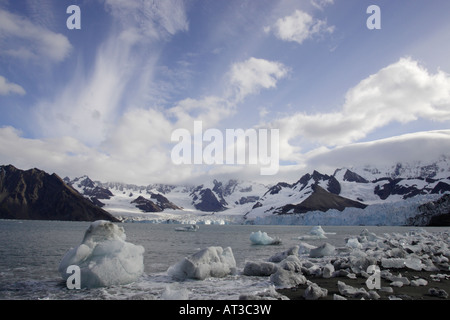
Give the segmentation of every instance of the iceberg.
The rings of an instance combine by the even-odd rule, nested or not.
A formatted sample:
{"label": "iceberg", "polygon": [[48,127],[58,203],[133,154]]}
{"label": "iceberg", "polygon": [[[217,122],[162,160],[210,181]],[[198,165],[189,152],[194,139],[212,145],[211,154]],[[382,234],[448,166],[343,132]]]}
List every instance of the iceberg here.
{"label": "iceberg", "polygon": [[301,236],[298,237],[299,240],[308,240],[325,239],[327,238],[326,234],[336,234],[334,233],[329,233],[325,232],[321,226],[314,226],[309,232],[309,234]]}
{"label": "iceberg", "polygon": [[91,288],[127,284],[133,282],[143,274],[144,268],[143,258],[144,248],[139,245],[135,245],[126,241],[126,236],[123,228],[111,222],[102,220],[99,220],[92,223],[85,233],[83,240],[80,245],[69,250],[62,259],[59,266],[59,272],[66,282],[71,274],[67,272],[69,266],[77,265],[80,269],[80,282],[81,288]]}
{"label": "iceberg", "polygon": [[274,245],[281,244],[281,240],[278,238],[274,238],[270,237],[266,232],[257,231],[259,232],[252,232],[250,236],[250,240],[252,244],[259,245]]}
{"label": "iceberg", "polygon": [[250,262],[246,262],[243,272],[244,275],[251,276],[269,276],[277,271],[277,267],[275,263],[262,261],[260,262],[252,261],[248,261]]}
{"label": "iceberg", "polygon": [[169,267],[167,273],[173,278],[181,281],[189,279],[203,280],[210,277],[224,277],[235,272],[236,270],[236,263],[231,247],[224,248],[211,246],[195,253],[188,257],[186,257],[174,265]]}
{"label": "iceberg", "polygon": [[328,243],[324,243],[324,244],[314,249],[311,249],[310,251],[310,255],[308,255],[312,258],[321,258],[321,257],[333,255],[335,252],[335,247],[332,245]]}

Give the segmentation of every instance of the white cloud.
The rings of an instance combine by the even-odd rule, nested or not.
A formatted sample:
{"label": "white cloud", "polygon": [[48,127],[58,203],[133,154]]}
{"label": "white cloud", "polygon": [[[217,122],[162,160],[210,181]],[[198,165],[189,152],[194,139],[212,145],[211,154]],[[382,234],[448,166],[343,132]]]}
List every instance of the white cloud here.
{"label": "white cloud", "polygon": [[104,0],[106,7],[116,19],[118,19],[122,24],[124,31],[122,35],[133,41],[145,41],[159,39],[175,34],[181,31],[188,31],[189,25],[185,10],[185,3],[179,0]]}
{"label": "white cloud", "polygon": [[109,139],[114,135],[116,125],[128,110],[139,108],[147,108],[148,101],[155,98],[149,96],[149,92],[153,92],[154,88],[153,79],[155,71],[155,65],[159,58],[160,51],[157,47],[157,40],[171,36],[177,32],[187,30],[188,26],[183,2],[177,1],[105,0],[105,5],[117,23],[111,33],[103,42],[98,45],[95,61],[91,70],[83,70],[81,63],[74,72],[72,78],[62,89],[57,91],[54,97],[41,101],[36,105],[35,114],[37,128],[34,130],[38,135],[46,137],[71,136],[90,146],[97,146]]}
{"label": "white cloud", "polygon": [[270,61],[263,59],[259,59],[253,57],[243,62],[237,63],[232,65],[229,75],[231,86],[237,99],[242,99],[248,95],[257,93],[262,89],[266,89],[275,88],[278,80],[288,75],[289,69],[281,63],[274,61]]}
{"label": "white cloud", "polygon": [[311,4],[316,8],[320,10],[323,10],[326,6],[335,4],[334,3],[334,0],[311,0]]}
{"label": "white cloud", "polygon": [[333,149],[323,148],[316,150],[305,155],[305,164],[310,168],[327,170],[334,170],[340,167],[357,167],[369,165],[382,166],[394,165],[400,162],[406,163],[434,161],[438,159],[443,155],[449,156],[450,144],[450,130],[435,130],[437,131],[419,132],[368,142],[356,143],[349,145],[337,147]]}
{"label": "white cloud", "polygon": [[25,60],[32,60],[35,62],[42,62],[42,59],[47,59],[54,62],[59,62],[65,59],[68,55],[72,47],[69,41],[64,35],[53,32],[39,25],[33,23],[28,19],[11,13],[4,10],[0,9],[0,45],[1,43],[0,55],[4,55]]}
{"label": "white cloud", "polygon": [[298,159],[299,148],[292,145],[293,141],[303,140],[326,146],[336,146],[352,143],[365,137],[370,133],[393,122],[406,123],[422,118],[434,121],[450,121],[450,76],[442,71],[432,74],[413,60],[409,58],[403,58],[363,80],[348,91],[345,97],[345,102],[341,109],[335,112],[310,114],[298,113],[273,121],[270,125],[275,128],[280,128],[280,136],[284,147],[281,155],[290,160]]}
{"label": "white cloud", "polygon": [[264,30],[266,33],[272,31],[280,40],[295,42],[302,44],[305,40],[328,33],[333,33],[335,28],[332,26],[328,26],[326,20],[316,19],[307,13],[297,9],[292,15],[281,18],[271,27],[265,27]]}
{"label": "white cloud", "polygon": [[0,95],[4,95],[15,94],[23,95],[26,94],[25,90],[20,85],[13,83],[9,82],[7,79],[0,75]]}

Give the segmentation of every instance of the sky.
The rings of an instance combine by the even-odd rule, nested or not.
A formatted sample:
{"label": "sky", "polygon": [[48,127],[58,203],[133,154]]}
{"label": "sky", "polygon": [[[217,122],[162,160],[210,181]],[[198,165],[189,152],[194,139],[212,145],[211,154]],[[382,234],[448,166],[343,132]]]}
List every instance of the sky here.
{"label": "sky", "polygon": [[[242,0],[68,0],[0,0],[0,164],[12,164],[22,169],[37,168],[66,177],[88,176],[95,180],[142,184],[196,182],[217,177],[259,180],[264,182],[295,181],[305,172],[316,169],[333,170],[338,167],[366,164],[370,162],[425,161],[450,152],[450,2],[446,0]],[[278,174],[261,176],[261,164],[175,164],[171,153],[180,140],[173,140],[173,133],[180,129],[190,132],[194,141],[196,123],[201,122],[203,131],[213,130],[215,141],[229,129],[255,130],[278,130]],[[203,149],[213,142],[200,135]],[[379,7],[379,15],[367,10],[372,4]],[[79,15],[67,8],[72,5],[79,6]],[[380,29],[369,28],[368,23],[379,22]],[[80,28],[68,28],[76,21]]]}

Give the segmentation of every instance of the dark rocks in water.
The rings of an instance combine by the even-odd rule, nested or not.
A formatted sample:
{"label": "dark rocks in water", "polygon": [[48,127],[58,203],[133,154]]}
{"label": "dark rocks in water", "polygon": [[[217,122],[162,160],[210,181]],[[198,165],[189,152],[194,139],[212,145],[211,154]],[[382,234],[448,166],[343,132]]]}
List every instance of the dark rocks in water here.
{"label": "dark rocks in water", "polygon": [[5,219],[51,220],[78,221],[85,221],[106,220],[114,222],[118,222],[119,220],[104,210],[95,205],[68,185],[56,174],[51,175],[39,169],[22,170],[18,169],[11,165],[0,166],[0,218]]}

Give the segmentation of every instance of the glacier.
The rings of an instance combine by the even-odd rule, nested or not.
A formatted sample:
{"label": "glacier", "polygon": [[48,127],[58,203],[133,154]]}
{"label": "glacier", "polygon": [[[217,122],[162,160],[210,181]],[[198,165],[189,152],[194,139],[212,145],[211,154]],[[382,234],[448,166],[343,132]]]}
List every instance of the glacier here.
{"label": "glacier", "polygon": [[252,244],[259,245],[273,245],[280,244],[281,240],[278,238],[273,238],[269,236],[266,232],[256,231],[258,232],[252,232],[250,236],[250,240]]}
{"label": "glacier", "polygon": [[63,279],[67,281],[70,275],[67,271],[69,267],[75,265],[79,267],[81,272],[81,288],[107,287],[107,286],[128,284],[134,282],[143,274],[144,270],[143,256],[145,249],[141,246],[126,242],[126,236],[123,228],[115,224],[108,221],[99,220],[90,224],[80,245],[71,249],[63,256],[58,269]]}

